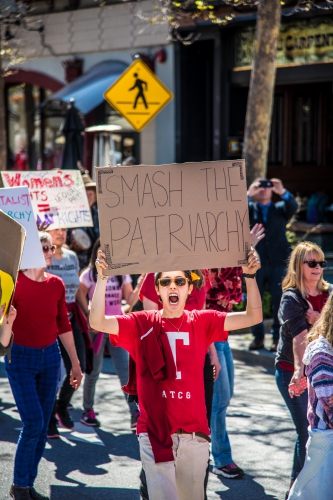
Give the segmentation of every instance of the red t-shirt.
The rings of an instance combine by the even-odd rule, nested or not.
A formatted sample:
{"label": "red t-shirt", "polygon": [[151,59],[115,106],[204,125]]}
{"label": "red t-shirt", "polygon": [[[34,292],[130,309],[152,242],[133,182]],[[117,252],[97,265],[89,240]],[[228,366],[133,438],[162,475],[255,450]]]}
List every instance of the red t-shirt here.
{"label": "red t-shirt", "polygon": [[[209,435],[210,433],[207,420],[205,403],[203,370],[205,357],[209,345],[213,342],[226,341],[228,337],[228,333],[224,331],[224,325],[226,313],[212,310],[210,311],[184,311],[184,317],[167,320],[162,318],[162,326],[168,337],[175,362],[177,371],[177,379],[172,381],[159,382],[164,400],[171,434],[180,428],[189,433],[199,431]],[[151,318],[155,311],[142,311],[117,317],[119,329],[118,345],[128,351],[134,360],[138,358],[140,347],[140,335],[134,315],[143,314]],[[147,432],[146,421],[147,409],[140,405],[140,415],[137,425],[137,434]],[[137,371],[137,384],[139,404],[140,400],[141,386],[145,381]],[[111,336],[115,342],[115,336]]]}
{"label": "red t-shirt", "polygon": [[312,306],[314,311],[321,312],[328,298],[328,294],[326,293],[320,293],[319,295],[313,296],[308,295],[307,297],[308,303],[309,301]]}
{"label": "red t-shirt", "polygon": [[52,274],[46,273],[46,280],[42,282],[32,280],[20,272],[18,278],[13,300],[13,305],[17,310],[17,316],[13,325],[14,343],[23,346],[38,348],[49,346],[56,341],[58,335],[71,331],[71,325],[69,321],[65,298],[65,287],[63,281],[58,277]]}
{"label": "red t-shirt", "polygon": [[[187,302],[186,301],[185,309],[189,311],[197,310],[201,310],[205,307],[206,297],[207,292],[211,287],[210,281],[208,276],[208,272],[205,272],[205,285],[199,290],[193,289]],[[142,302],[144,297],[157,304],[159,309],[162,309],[162,303],[158,301],[159,296],[156,292],[154,280],[154,273],[150,273],[146,275],[146,276],[140,288],[139,297]]]}

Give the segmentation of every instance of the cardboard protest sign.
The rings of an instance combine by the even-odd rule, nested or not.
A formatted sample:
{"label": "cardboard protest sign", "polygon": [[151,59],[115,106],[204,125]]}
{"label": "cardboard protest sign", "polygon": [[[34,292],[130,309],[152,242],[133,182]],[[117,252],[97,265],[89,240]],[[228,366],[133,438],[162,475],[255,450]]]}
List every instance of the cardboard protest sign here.
{"label": "cardboard protest sign", "polygon": [[229,267],[238,266],[246,262],[246,256],[250,246],[248,207],[246,184],[245,165],[244,160],[179,164],[156,166],[110,167],[96,167],[98,207],[102,247],[105,251],[109,268],[104,274],[113,275],[125,273],[153,272],[165,270]]}
{"label": "cardboard protest sign", "polygon": [[93,226],[91,214],[81,173],[77,170],[52,170],[48,171],[27,171],[23,172],[11,171],[7,171],[1,172],[2,180],[5,187],[19,187],[24,186],[29,189],[32,205],[36,219],[39,224],[45,223],[50,225],[48,229],[84,227]]}
{"label": "cardboard protest sign", "polygon": [[25,237],[25,229],[17,222],[9,216],[0,210],[0,231],[1,235],[0,242],[0,325],[2,322],[4,314],[8,311],[14,290],[18,272],[20,268],[21,257],[23,252]]}
{"label": "cardboard protest sign", "polygon": [[26,231],[26,239],[21,264],[21,269],[40,268],[45,266],[45,262],[38,234],[36,223],[30,198],[28,187],[20,187],[18,188],[0,188],[0,209],[23,226]]}

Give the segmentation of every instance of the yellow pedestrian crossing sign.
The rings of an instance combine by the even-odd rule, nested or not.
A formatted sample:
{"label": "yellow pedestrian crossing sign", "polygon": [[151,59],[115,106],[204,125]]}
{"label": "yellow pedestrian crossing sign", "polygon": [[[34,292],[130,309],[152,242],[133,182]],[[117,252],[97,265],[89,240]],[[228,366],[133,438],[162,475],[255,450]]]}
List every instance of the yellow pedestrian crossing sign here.
{"label": "yellow pedestrian crossing sign", "polygon": [[172,93],[147,66],[142,60],[137,59],[128,67],[116,81],[104,92],[104,97],[109,104],[130,123],[135,130],[139,132],[150,122],[173,97]]}

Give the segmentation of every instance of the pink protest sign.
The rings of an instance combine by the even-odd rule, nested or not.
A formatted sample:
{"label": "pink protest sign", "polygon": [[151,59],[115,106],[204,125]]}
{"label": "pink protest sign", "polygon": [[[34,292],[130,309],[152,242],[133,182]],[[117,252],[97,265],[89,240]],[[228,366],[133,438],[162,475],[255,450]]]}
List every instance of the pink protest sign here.
{"label": "pink protest sign", "polygon": [[91,214],[81,173],[77,170],[53,170],[49,171],[28,171],[24,172],[10,171],[1,172],[1,175],[4,187],[27,187],[29,191],[31,202],[36,219],[39,224],[49,224],[49,229],[60,228],[69,228],[93,226]]}

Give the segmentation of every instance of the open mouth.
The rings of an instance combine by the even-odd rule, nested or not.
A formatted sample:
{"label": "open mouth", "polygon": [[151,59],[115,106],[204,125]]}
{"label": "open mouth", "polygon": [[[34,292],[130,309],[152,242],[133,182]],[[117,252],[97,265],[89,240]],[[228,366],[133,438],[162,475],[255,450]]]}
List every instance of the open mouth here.
{"label": "open mouth", "polygon": [[179,298],[177,294],[173,293],[169,295],[169,303],[173,305],[178,304],[179,300]]}

